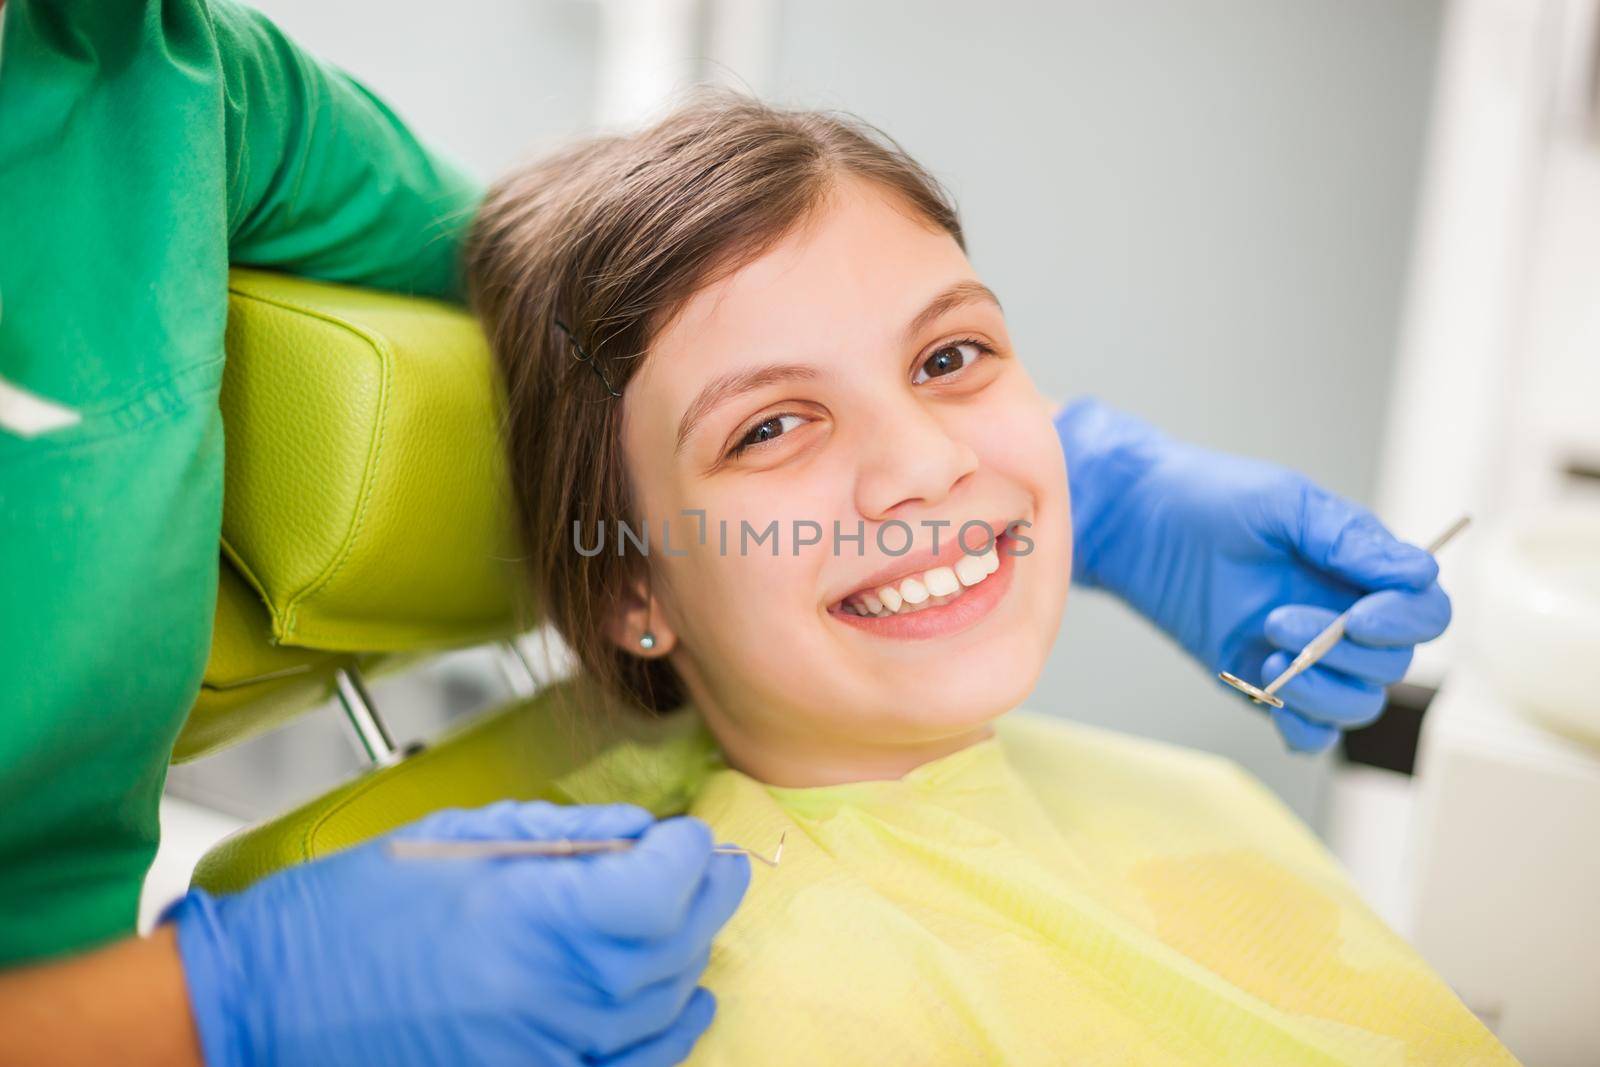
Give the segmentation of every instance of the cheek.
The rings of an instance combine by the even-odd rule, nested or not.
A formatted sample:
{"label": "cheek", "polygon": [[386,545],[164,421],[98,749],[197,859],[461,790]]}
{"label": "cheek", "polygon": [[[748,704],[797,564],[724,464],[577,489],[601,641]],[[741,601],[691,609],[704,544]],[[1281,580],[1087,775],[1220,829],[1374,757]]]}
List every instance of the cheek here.
{"label": "cheek", "polygon": [[963,432],[984,466],[1026,489],[1036,501],[1040,511],[1053,513],[1068,506],[1066,463],[1049,402],[1039,394],[1025,374],[1018,373],[1012,381],[995,390],[989,403],[973,406]]}
{"label": "cheek", "polygon": [[[815,628],[821,575],[829,540],[829,516],[816,513],[816,499],[775,491],[747,479],[740,492],[706,498],[693,506],[705,509],[705,545],[692,544],[699,531],[699,520],[684,520],[684,544],[691,545],[691,555],[680,569],[684,584],[678,597],[685,610],[685,638],[697,633],[700,649],[741,650],[741,663],[765,662],[772,657],[804,640],[803,631]],[[800,520],[816,521],[822,528],[821,543],[804,546],[795,554],[795,523]],[[816,536],[815,529],[804,532],[808,538]]]}
{"label": "cheek", "polygon": [[694,664],[694,672],[709,688],[709,698],[728,708],[752,702],[757,706],[772,707],[797,694],[815,690],[817,664],[826,662],[828,651],[821,643],[822,630],[817,615],[813,562],[805,555],[791,556],[786,542],[776,558],[771,553],[769,543],[742,556],[738,550],[737,520],[729,522],[727,555],[717,555],[717,533],[714,519],[709,530],[707,554],[691,561],[677,605],[680,652]]}
{"label": "cheek", "polygon": [[1033,525],[1025,533],[1034,543],[1028,559],[1040,610],[1047,616],[1060,613],[1072,567],[1072,523],[1066,462],[1048,403],[1030,387],[990,407],[968,427],[969,438],[983,466],[1004,481],[1018,488],[1033,506]]}

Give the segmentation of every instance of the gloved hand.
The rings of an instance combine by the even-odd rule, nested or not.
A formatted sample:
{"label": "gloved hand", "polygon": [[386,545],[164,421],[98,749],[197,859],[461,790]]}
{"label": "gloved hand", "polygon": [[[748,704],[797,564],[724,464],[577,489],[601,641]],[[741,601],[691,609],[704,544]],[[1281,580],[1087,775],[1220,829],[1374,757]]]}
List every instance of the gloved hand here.
{"label": "gloved hand", "polygon": [[480,810],[440,812],[392,836],[447,839],[639,837],[630,851],[573,858],[397,860],[384,851],[383,839],[271,876],[239,894],[215,897],[194,889],[162,917],[177,924],[177,939],[206,1062],[214,1067],[274,1064],[553,1064],[668,1065],[683,1060],[713,1016],[714,998],[696,984],[708,961],[710,941],[741,901],[751,875],[747,856],[712,854],[713,835],[697,818],[675,818],[656,823],[646,810],[628,805],[580,807],[503,802]]}
{"label": "gloved hand", "polygon": [[1175,442],[1145,423],[1086,397],[1062,408],[1054,418],[1068,462],[1074,530],[1073,581],[1114,592],[1173,638],[1210,672],[1227,671],[1259,687],[1279,674],[1320,629],[1354,603],[1345,636],[1324,659],[1278,691],[1286,707],[1270,713],[1290,748],[1316,752],[1332,746],[1342,729],[1365,725],[1381,715],[1386,686],[1400,680],[1410,665],[1414,645],[1440,636],[1451,618],[1450,601],[1437,583],[1437,564],[1424,550],[1396,540],[1369,511],[1322,490],[1292,470]]}

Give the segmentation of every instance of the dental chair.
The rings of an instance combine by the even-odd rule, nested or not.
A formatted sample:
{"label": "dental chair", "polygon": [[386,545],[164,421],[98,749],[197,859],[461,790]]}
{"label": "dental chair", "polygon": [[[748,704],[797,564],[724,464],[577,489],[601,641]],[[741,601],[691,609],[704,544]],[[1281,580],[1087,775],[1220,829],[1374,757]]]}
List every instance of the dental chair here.
{"label": "dental chair", "polygon": [[[447,304],[241,269],[232,275],[221,403],[227,441],[220,574],[213,640],[201,693],[174,748],[174,763],[192,760],[261,733],[337,698],[372,767],[324,796],[228,838],[201,860],[193,881],[212,892],[236,891],[268,873],[353,845],[441,808],[477,806],[505,798],[574,801],[559,780],[606,738],[577,738],[573,716],[557,714],[554,688],[538,692],[534,672],[516,640],[537,618],[521,596],[499,430],[500,400],[486,342],[471,315]],[[497,642],[518,700],[405,751],[396,748],[363,680],[374,671],[392,670],[441,650]],[[683,729],[682,716],[630,716],[627,738],[659,740]],[[688,803],[669,789],[646,796],[583,796],[585,802],[625,798],[667,816]]]}

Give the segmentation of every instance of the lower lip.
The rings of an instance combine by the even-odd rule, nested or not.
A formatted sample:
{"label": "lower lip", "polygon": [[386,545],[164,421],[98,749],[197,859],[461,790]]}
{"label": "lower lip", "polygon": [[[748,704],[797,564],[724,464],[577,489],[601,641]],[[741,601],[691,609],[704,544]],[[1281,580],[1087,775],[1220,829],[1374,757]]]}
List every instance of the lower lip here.
{"label": "lower lip", "polygon": [[858,615],[838,609],[830,609],[828,614],[841,622],[875,636],[896,639],[927,639],[959,633],[973,626],[989,614],[1004,597],[1011,586],[1015,565],[1013,551],[1015,539],[1002,534],[995,543],[1000,566],[976,586],[969,587],[960,597],[945,604],[909,613],[879,617]]}

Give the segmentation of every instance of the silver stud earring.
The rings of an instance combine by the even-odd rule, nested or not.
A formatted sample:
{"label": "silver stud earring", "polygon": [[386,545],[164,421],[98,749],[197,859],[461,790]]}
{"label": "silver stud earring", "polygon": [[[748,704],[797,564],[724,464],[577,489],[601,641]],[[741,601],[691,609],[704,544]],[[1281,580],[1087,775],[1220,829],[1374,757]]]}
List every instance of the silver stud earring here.
{"label": "silver stud earring", "polygon": [[650,627],[651,614],[653,606],[653,599],[651,593],[650,571],[647,563],[647,618],[646,627],[639,639],[639,645],[641,649],[648,650],[653,649],[656,643],[656,637]]}

